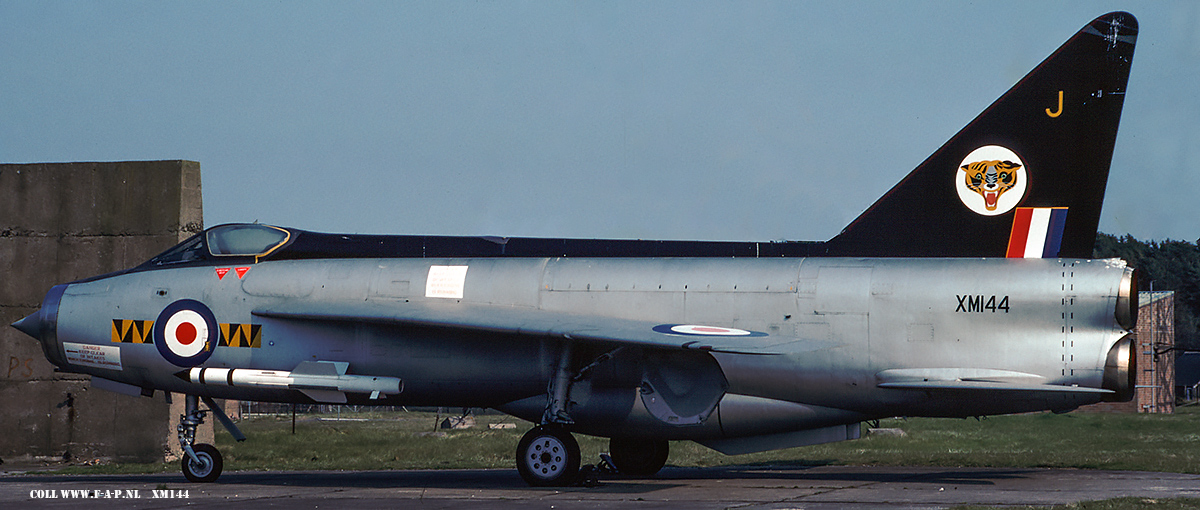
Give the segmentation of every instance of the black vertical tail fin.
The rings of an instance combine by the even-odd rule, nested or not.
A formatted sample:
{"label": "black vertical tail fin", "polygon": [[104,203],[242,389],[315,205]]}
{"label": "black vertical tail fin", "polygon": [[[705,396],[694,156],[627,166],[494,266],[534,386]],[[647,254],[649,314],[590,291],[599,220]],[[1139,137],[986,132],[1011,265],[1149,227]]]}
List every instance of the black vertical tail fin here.
{"label": "black vertical tail fin", "polygon": [[1114,11],[1089,23],[825,245],[830,256],[954,257],[1042,257],[1091,258],[1137,33],[1137,20],[1128,13]]}

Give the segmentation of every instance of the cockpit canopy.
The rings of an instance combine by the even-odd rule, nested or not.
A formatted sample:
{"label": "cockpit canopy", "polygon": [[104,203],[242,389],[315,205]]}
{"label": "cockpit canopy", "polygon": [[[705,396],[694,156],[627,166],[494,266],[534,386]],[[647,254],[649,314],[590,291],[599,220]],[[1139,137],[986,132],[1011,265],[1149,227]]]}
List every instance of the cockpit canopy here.
{"label": "cockpit canopy", "polygon": [[264,256],[286,242],[289,236],[287,231],[276,227],[252,224],[234,224],[218,226],[206,231],[205,236],[210,253],[215,256]]}
{"label": "cockpit canopy", "polygon": [[199,261],[225,257],[258,258],[263,257],[287,243],[291,236],[290,232],[282,228],[258,224],[227,224],[211,228],[191,238],[148,261],[147,265],[158,266]]}
{"label": "cockpit canopy", "polygon": [[828,254],[821,243],[801,242],[766,242],[686,241],[578,239],[349,234],[322,233],[258,224],[226,224],[207,229],[131,270],[140,271],[187,266],[250,264],[268,261],[320,259],[411,258],[571,257],[796,257]]}

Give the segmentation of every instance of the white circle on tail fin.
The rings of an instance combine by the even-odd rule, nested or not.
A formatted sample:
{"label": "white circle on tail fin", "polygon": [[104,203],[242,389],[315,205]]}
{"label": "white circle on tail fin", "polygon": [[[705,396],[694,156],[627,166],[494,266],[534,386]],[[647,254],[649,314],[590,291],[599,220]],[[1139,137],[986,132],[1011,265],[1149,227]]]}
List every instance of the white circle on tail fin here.
{"label": "white circle on tail fin", "polygon": [[995,216],[1009,212],[1019,204],[1028,188],[1028,174],[1023,161],[1012,151],[1006,147],[995,145],[988,145],[977,148],[964,158],[955,172],[956,189],[961,202],[972,211],[985,216]]}

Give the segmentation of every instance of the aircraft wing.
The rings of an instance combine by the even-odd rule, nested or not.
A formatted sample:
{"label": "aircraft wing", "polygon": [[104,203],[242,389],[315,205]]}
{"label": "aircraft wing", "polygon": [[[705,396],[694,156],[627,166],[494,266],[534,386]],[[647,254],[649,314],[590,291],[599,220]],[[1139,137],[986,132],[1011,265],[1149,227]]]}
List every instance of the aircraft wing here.
{"label": "aircraft wing", "polygon": [[253,315],[267,318],[302,321],[360,322],[520,335],[534,337],[549,337],[588,342],[602,342],[658,348],[699,350],[723,353],[769,355],[812,351],[838,346],[830,342],[713,326],[689,324],[675,324],[553,311],[532,308],[484,304],[410,301],[381,303],[377,302],[296,302],[282,303],[252,310]]}

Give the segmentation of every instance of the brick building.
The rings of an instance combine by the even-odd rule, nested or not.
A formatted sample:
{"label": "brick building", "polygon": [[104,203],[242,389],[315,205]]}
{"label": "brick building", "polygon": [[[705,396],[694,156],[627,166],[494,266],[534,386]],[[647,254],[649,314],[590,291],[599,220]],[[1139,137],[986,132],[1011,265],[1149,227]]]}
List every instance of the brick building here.
{"label": "brick building", "polygon": [[1161,413],[1173,413],[1175,404],[1174,390],[1175,380],[1174,326],[1175,318],[1174,306],[1175,298],[1174,291],[1139,292],[1140,307],[1136,333],[1137,357],[1137,368],[1138,372],[1134,402],[1138,412]]}

